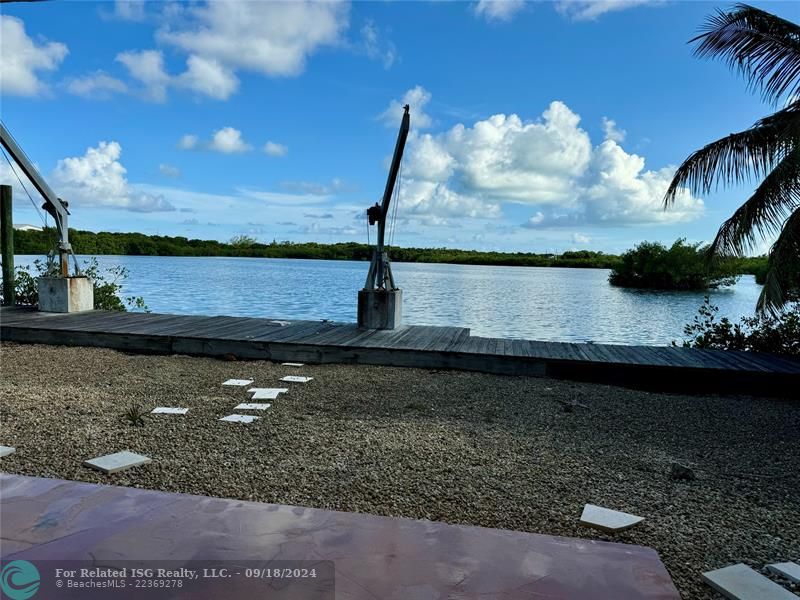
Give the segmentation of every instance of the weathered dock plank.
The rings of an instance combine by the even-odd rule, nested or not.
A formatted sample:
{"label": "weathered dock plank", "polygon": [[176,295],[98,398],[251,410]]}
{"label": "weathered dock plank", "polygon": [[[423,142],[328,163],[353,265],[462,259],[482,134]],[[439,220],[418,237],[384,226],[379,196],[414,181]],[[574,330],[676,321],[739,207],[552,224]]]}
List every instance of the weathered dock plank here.
{"label": "weathered dock plank", "polygon": [[702,391],[756,393],[795,397],[800,386],[800,360],[766,354],[675,348],[551,342],[471,336],[466,328],[409,325],[392,331],[363,330],[351,323],[299,320],[282,323],[261,318],[133,313],[96,311],[72,314],[49,314],[18,307],[0,308],[0,340],[33,343],[94,346],[138,352],[179,353],[213,356],[232,354],[244,358],[317,363],[344,363],[462,369],[514,375],[533,375],[596,381],[674,391]]}

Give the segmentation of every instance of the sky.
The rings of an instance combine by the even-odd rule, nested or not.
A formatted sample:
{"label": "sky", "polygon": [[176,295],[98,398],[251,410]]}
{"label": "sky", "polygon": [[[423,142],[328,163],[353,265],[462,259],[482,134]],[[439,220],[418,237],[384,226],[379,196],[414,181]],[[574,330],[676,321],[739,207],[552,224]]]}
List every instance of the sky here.
{"label": "sky", "polygon": [[[699,197],[684,190],[665,212],[661,200],[675,168],[693,151],[718,138],[743,129],[772,110],[721,62],[695,58],[688,43],[708,15],[730,3],[639,0],[525,2],[518,0],[463,2],[276,2],[217,0],[210,2],[55,2],[3,4],[0,27],[0,117],[59,196],[70,202],[71,227],[96,231],[130,231],[226,241],[241,234],[263,241],[367,242],[366,208],[381,198],[404,104],[411,105],[411,129],[399,181],[393,243],[402,246],[545,252],[586,249],[617,253],[644,240],[706,241],[754,188],[753,183]],[[0,158],[0,182],[15,185],[14,223],[43,224],[5,160]],[[800,22],[800,2],[754,2],[755,6]]]}

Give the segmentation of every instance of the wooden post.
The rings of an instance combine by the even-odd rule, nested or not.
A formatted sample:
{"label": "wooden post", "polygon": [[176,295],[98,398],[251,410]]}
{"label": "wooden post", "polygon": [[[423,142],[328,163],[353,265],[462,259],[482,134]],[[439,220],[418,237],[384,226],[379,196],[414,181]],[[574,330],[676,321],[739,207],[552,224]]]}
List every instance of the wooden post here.
{"label": "wooden post", "polygon": [[3,296],[5,305],[15,305],[15,300],[14,247],[13,233],[12,192],[12,187],[8,185],[2,185],[0,188],[0,242],[2,258]]}

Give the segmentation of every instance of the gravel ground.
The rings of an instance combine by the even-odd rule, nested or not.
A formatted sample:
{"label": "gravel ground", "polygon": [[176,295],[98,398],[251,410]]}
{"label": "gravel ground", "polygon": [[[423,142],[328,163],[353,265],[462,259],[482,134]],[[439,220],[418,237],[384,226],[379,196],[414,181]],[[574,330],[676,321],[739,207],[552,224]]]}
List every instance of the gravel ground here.
{"label": "gravel ground", "polygon": [[[700,579],[700,572],[741,561],[761,571],[768,562],[800,559],[800,403],[768,398],[666,395],[602,385],[463,372],[342,365],[312,365],[298,369],[265,362],[233,362],[204,358],[131,355],[111,350],[7,344],[2,345],[0,444],[15,446],[18,453],[1,460],[2,471],[168,491],[415,518],[647,545],[657,549],[684,598],[718,598]],[[222,388],[221,382],[229,378],[252,378],[262,387],[281,387],[277,380],[288,373],[314,376],[310,384],[294,384],[252,425],[220,422],[246,396],[244,388]],[[587,501],[647,517],[633,529],[613,537],[578,525],[578,519]],[[125,449],[152,456],[154,463],[109,477],[81,466],[85,459]],[[147,415],[145,427],[133,427],[121,416],[130,403],[141,403],[148,411],[158,405],[190,407],[188,416]],[[673,481],[668,473],[673,462],[693,468],[695,481]],[[559,400],[586,404],[567,413]]]}

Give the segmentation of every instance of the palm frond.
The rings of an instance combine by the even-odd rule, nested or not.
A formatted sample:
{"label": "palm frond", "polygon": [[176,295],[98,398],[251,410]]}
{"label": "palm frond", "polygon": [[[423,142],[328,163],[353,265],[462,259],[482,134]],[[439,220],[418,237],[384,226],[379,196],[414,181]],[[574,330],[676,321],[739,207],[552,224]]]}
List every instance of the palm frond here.
{"label": "palm frond", "polygon": [[720,11],[709,17],[701,28],[701,33],[689,42],[700,42],[694,53],[701,57],[720,57],[732,68],[737,70],[746,78],[751,89],[759,90],[766,101],[776,102],[786,93],[794,95],[800,91],[800,26],[764,11],[745,4],[736,4],[731,11]]}
{"label": "palm frond", "polygon": [[768,268],[763,289],[758,300],[757,309],[761,312],[777,313],[800,289],[800,210],[795,210],[786,221],[780,235],[770,250]]}
{"label": "palm frond", "polygon": [[733,215],[723,223],[707,252],[711,258],[743,255],[755,245],[758,240],[777,234],[785,222],[787,215],[800,207],[800,146],[798,146],[781,161],[766,177],[747,201],[735,211]]}
{"label": "palm frond", "polygon": [[664,206],[670,206],[681,189],[686,188],[696,194],[704,194],[712,190],[715,183],[740,184],[752,178],[760,178],[767,174],[797,145],[800,138],[800,101],[758,121],[749,129],[729,135],[707,145],[689,156],[676,171],[664,198]]}

